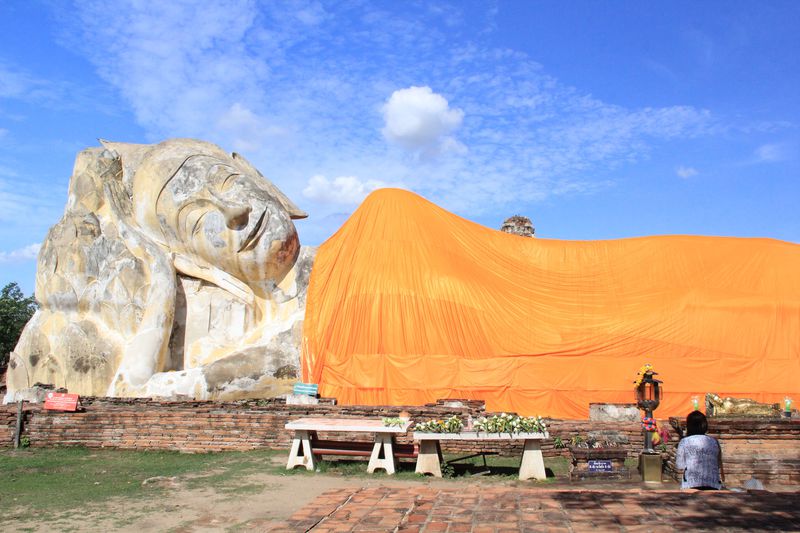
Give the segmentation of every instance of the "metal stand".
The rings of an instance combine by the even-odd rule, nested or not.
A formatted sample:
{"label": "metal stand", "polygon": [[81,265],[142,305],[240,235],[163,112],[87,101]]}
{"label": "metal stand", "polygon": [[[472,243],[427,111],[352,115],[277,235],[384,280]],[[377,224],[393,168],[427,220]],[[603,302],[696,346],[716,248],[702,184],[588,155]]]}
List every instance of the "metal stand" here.
{"label": "metal stand", "polygon": [[17,405],[17,411],[16,424],[14,438],[14,448],[17,449],[20,447],[21,439],[21,435],[23,423],[23,405],[24,401],[20,400]]}
{"label": "metal stand", "polygon": [[[647,453],[653,453],[654,451],[652,441],[652,435],[650,431],[645,430],[644,443],[644,451]],[[645,412],[645,416],[649,418],[653,418],[653,413],[651,409],[647,409]]]}

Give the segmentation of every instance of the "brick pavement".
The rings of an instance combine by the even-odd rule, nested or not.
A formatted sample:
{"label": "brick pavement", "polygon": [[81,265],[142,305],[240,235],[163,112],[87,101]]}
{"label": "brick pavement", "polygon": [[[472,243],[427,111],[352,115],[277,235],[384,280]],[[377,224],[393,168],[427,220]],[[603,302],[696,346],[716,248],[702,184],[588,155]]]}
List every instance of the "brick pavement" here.
{"label": "brick pavement", "polygon": [[475,486],[465,488],[401,487],[379,487],[331,491],[324,494],[296,513],[287,522],[268,528],[272,533],[306,531],[318,533],[341,532],[468,532],[475,533],[581,531],[664,532],[704,529],[715,531],[769,530],[778,531],[800,531],[800,492],[789,493],[753,492],[739,493],[723,491],[695,492],[644,490],[558,490]]}

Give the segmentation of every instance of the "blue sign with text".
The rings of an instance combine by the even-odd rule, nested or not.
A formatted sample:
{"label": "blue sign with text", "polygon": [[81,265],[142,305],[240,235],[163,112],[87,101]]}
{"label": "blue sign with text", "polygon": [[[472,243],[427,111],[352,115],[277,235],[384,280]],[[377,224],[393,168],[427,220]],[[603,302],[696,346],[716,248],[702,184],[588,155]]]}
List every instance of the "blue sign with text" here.
{"label": "blue sign with text", "polygon": [[612,464],[611,460],[588,460],[588,468],[589,472],[612,472]]}

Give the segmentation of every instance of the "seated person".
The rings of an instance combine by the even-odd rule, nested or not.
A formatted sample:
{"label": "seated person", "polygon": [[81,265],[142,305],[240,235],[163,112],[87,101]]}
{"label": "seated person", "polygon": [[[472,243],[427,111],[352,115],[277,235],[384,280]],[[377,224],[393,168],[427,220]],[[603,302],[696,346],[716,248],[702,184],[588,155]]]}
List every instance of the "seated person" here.
{"label": "seated person", "polygon": [[722,481],[724,477],[721,448],[717,440],[707,435],[708,423],[705,415],[699,411],[694,411],[688,415],[686,420],[687,426],[686,436],[682,438],[678,446],[676,456],[676,468],[683,471],[681,488],[686,488],[706,490],[717,490],[722,488]]}

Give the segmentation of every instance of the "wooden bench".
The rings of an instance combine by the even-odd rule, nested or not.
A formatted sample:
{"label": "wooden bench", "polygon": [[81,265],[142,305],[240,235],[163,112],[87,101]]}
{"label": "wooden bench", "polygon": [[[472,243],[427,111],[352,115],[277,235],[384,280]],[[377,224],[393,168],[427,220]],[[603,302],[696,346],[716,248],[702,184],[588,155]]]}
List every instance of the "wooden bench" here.
{"label": "wooden bench", "polygon": [[[310,442],[313,455],[366,456],[370,456],[374,447],[374,442],[358,441],[341,441],[317,439],[312,436]],[[395,443],[393,446],[393,453],[396,458],[417,458],[419,451],[419,444],[399,444]]]}
{"label": "wooden bench", "polygon": [[[417,457],[418,451],[415,445],[399,445],[394,442],[394,435],[407,433],[412,422],[406,421],[400,426],[384,426],[381,419],[343,419],[321,418],[304,418],[286,423],[285,428],[295,432],[287,464],[288,471],[300,465],[309,470],[314,470],[316,461],[324,455],[370,456],[367,472],[371,473],[380,467],[390,474],[395,474],[395,458],[400,457]],[[317,437],[317,432],[356,433],[374,433],[374,442],[324,440]]]}

